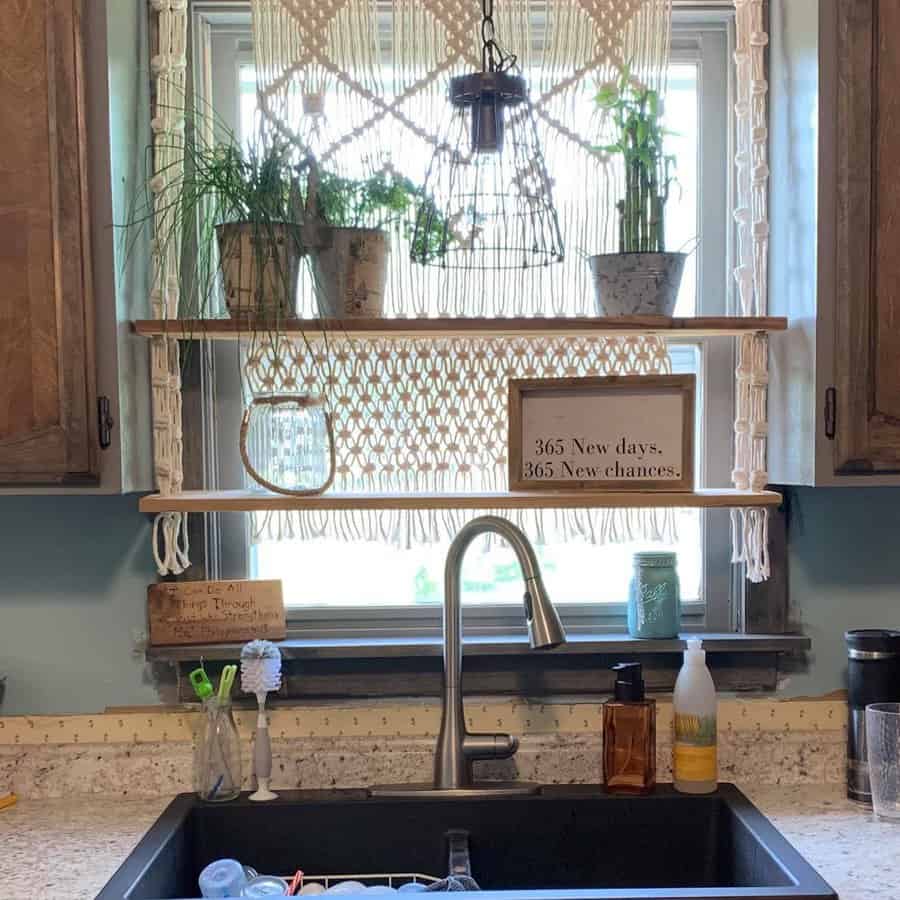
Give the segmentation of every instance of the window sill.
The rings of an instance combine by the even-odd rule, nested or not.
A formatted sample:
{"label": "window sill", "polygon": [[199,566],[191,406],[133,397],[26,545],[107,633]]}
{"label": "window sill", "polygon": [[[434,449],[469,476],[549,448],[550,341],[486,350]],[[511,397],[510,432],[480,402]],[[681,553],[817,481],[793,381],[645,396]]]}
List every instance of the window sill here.
{"label": "window sill", "polygon": [[[443,651],[441,637],[421,637],[388,637],[305,639],[289,639],[277,643],[285,660],[320,660],[439,657]],[[567,643],[543,655],[564,656],[603,655],[654,655],[682,653],[685,647],[685,639],[655,640],[633,638],[626,634],[570,634]],[[802,635],[758,635],[723,633],[698,633],[708,654],[775,653],[808,651],[812,645],[810,639]],[[147,659],[174,662],[205,660],[233,660],[239,656],[242,643],[227,644],[153,647],[147,649]],[[465,657],[515,656],[532,654],[527,639],[521,635],[467,636],[464,641]]]}
{"label": "window sill", "polygon": [[[628,660],[642,661],[647,690],[654,693],[671,692],[682,662],[683,640],[648,641],[617,634],[571,635],[568,644],[548,652],[531,652],[524,637],[480,636],[465,640],[464,689],[468,695],[544,698],[603,698],[613,691],[613,664]],[[439,698],[443,679],[440,639],[433,637],[396,639],[295,639],[280,643],[284,659],[282,688],[278,699],[284,701],[348,700],[402,698]],[[810,639],[797,635],[760,635],[704,634],[709,666],[718,690],[730,692],[774,691],[777,686],[780,656],[809,650]],[[241,645],[230,645],[152,648],[148,654],[158,666],[167,662],[173,665],[175,680],[173,702],[190,702],[194,696],[186,674],[203,660],[208,673],[215,679],[226,660],[237,660]]]}

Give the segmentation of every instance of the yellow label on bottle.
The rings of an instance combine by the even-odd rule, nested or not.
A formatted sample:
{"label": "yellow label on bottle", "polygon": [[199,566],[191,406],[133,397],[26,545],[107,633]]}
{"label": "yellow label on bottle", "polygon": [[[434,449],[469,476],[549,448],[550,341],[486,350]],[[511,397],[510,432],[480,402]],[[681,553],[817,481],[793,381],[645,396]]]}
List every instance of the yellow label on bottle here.
{"label": "yellow label on bottle", "polygon": [[674,777],[677,781],[708,782],[717,780],[717,745],[698,746],[677,741],[674,746]]}

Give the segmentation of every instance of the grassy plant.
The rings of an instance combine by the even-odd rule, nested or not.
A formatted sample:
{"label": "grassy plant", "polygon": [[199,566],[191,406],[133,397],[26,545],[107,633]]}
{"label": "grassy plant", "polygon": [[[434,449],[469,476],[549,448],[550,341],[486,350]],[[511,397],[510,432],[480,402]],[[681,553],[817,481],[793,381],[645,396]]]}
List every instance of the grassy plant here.
{"label": "grassy plant", "polygon": [[[128,224],[133,240],[155,221],[155,239],[163,252],[174,245],[181,260],[181,317],[206,316],[220,305],[221,279],[216,226],[240,221],[253,227],[253,245],[272,269],[272,263],[280,264],[280,257],[271,255],[271,246],[287,237],[300,255],[315,250],[315,226],[397,228],[409,239],[414,233],[414,206],[420,191],[411,180],[396,174],[377,173],[365,179],[352,179],[319,168],[313,159],[301,156],[292,146],[267,137],[243,145],[213,117],[203,117],[190,122],[185,143],[183,172],[171,179],[165,171],[149,180],[149,190],[141,195]],[[431,254],[439,249],[446,224],[439,216],[418,240],[419,249]],[[291,289],[291,272],[282,272],[285,291]],[[215,132],[216,140],[205,137]],[[258,264],[260,274],[267,267]]]}
{"label": "grassy plant", "polygon": [[664,138],[667,133],[662,124],[662,105],[658,92],[633,80],[627,67],[621,70],[617,79],[600,87],[595,97],[596,103],[612,117],[616,133],[616,142],[594,149],[609,154],[622,156],[625,170],[625,196],[616,203],[619,216],[619,252],[663,252],[665,248],[665,208],[673,181],[674,157],[664,153]]}

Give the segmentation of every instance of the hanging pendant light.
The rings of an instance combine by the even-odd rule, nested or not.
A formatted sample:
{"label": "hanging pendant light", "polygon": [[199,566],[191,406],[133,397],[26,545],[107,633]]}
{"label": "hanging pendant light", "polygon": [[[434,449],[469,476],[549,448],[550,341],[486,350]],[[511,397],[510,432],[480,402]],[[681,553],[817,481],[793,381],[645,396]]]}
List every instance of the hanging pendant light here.
{"label": "hanging pendant light", "polygon": [[451,78],[449,94],[451,117],[429,165],[417,214],[410,255],[415,262],[449,268],[480,269],[530,268],[564,260],[564,248],[548,175],[524,78],[512,72],[517,58],[503,51],[495,39],[492,0],[482,0],[482,71]]}

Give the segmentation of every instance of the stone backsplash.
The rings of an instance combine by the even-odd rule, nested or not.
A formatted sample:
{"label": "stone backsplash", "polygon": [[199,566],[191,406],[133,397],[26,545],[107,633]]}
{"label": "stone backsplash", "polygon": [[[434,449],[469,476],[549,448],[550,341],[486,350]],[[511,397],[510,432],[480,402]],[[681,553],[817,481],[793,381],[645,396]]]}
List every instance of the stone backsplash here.
{"label": "stone backsplash", "polygon": [[[194,709],[165,710],[149,708],[145,711],[113,712],[92,716],[0,717],[0,793],[10,789],[23,798],[50,798],[85,794],[142,797],[164,796],[192,789],[192,738],[200,717]],[[437,705],[412,702],[390,704],[292,707],[273,710],[270,720],[274,759],[272,784],[277,788],[360,787],[374,784],[429,780],[440,710]],[[839,783],[845,778],[846,705],[840,701],[723,700],[719,707],[719,764],[721,780],[770,784]],[[470,730],[508,731],[521,737],[520,749],[512,760],[479,764],[481,777],[530,780],[545,783],[595,783],[601,780],[600,703],[536,703],[467,700],[467,719]],[[671,703],[658,703],[658,776],[663,782],[671,776]],[[242,709],[236,716],[244,741],[244,775],[249,784],[251,739],[256,713]]]}

